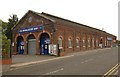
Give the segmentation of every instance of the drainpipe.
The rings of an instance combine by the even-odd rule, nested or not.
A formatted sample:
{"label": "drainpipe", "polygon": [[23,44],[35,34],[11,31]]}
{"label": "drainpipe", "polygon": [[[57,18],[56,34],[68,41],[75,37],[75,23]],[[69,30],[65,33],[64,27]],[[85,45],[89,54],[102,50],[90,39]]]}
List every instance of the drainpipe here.
{"label": "drainpipe", "polygon": [[56,39],[55,34],[56,30],[55,25],[56,24],[52,23],[53,27],[52,29],[53,37],[53,43],[56,43]]}

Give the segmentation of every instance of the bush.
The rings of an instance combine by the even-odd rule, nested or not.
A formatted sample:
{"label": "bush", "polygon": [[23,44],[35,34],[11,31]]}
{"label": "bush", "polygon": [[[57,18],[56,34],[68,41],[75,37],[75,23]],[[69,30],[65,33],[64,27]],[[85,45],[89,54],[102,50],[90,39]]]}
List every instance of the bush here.
{"label": "bush", "polygon": [[10,40],[8,40],[6,36],[3,34],[2,37],[2,56],[3,60],[5,58],[10,58]]}
{"label": "bush", "polygon": [[[0,50],[3,52],[0,52],[0,56],[2,54],[2,57],[3,59],[8,58],[10,58],[10,40],[8,39],[7,38],[4,32],[4,28],[2,28],[6,25],[0,20]],[[1,57],[0,57],[0,58],[1,58]]]}

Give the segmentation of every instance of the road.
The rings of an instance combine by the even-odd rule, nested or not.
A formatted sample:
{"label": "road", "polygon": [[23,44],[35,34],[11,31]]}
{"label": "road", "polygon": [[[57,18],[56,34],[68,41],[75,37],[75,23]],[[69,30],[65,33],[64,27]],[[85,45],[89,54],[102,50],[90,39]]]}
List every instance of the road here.
{"label": "road", "polygon": [[71,54],[73,55],[73,56],[65,58],[63,58],[55,60],[44,62],[37,64],[26,66],[20,68],[9,70],[11,71],[3,72],[3,75],[103,75],[108,71],[115,65],[118,63],[118,48],[104,48],[106,49],[101,49],[86,51],[88,52],[84,51],[84,53],[79,52]]}

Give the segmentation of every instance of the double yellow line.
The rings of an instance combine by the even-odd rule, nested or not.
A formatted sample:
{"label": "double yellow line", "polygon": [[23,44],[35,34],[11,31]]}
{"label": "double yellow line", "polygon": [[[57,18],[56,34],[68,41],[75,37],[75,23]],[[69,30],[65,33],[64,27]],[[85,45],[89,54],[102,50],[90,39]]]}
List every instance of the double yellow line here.
{"label": "double yellow line", "polygon": [[114,73],[116,71],[117,71],[120,66],[120,64],[116,64],[115,66],[102,76],[103,77],[108,77]]}

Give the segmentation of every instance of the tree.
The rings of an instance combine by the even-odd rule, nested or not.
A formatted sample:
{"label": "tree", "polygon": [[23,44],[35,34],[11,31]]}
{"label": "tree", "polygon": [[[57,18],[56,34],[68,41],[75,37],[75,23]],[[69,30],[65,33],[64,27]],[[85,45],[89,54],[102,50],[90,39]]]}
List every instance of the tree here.
{"label": "tree", "polygon": [[1,55],[2,53],[2,57],[5,58],[10,58],[10,40],[8,40],[6,36],[4,31],[5,31],[7,24],[7,23],[2,21],[1,19],[0,22],[0,48],[3,48],[1,50],[3,51],[1,52],[0,53]]}
{"label": "tree", "polygon": [[2,27],[1,31],[4,35],[5,33],[5,32],[7,29],[7,24],[9,23],[5,22],[4,23],[1,19],[1,21],[2,25],[1,23]]}
{"label": "tree", "polygon": [[2,55],[2,20],[0,20],[0,59]]}
{"label": "tree", "polygon": [[13,14],[12,17],[10,14],[10,18],[7,20],[9,21],[7,25],[7,30],[6,28],[5,35],[6,35],[8,39],[12,39],[12,33],[11,28],[18,22],[18,18],[17,15]]}
{"label": "tree", "polygon": [[2,57],[5,58],[10,58],[10,40],[8,39],[7,38],[4,33],[3,35],[2,33]]}
{"label": "tree", "polygon": [[1,49],[0,50],[3,52],[0,52],[0,56],[2,54],[3,59],[6,58],[10,58],[10,47],[11,41],[10,41],[12,37],[12,33],[11,28],[18,22],[18,18],[17,15],[13,14],[15,15],[9,16],[11,17],[7,20],[10,22],[2,22],[4,21],[0,20],[0,47]]}

